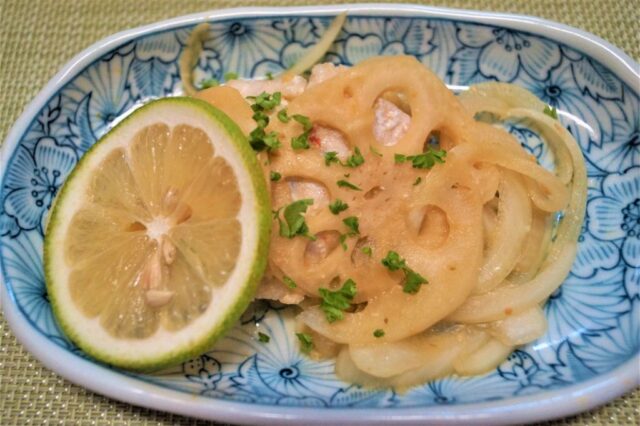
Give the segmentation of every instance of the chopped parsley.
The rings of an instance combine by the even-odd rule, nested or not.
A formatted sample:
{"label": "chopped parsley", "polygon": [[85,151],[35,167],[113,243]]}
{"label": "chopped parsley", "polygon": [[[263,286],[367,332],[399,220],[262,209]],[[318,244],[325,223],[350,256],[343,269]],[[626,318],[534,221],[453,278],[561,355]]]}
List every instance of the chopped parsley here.
{"label": "chopped parsley", "polygon": [[356,146],[354,154],[349,157],[343,165],[347,167],[349,167],[354,168],[359,166],[365,162],[364,158],[359,149]]}
{"label": "chopped parsley", "polygon": [[346,243],[346,240],[348,236],[347,234],[341,234],[339,238],[339,242],[344,251],[347,251],[348,247]]}
{"label": "chopped parsley", "polygon": [[261,332],[258,332],[258,340],[262,343],[268,343],[270,340],[270,336]]}
{"label": "chopped parsley", "polygon": [[308,135],[306,132],[291,139],[291,147],[294,149],[309,149],[310,147],[308,140]]}
{"label": "chopped parsley", "polygon": [[284,220],[280,218],[279,211],[275,212],[275,216],[278,220],[280,227],[280,236],[288,238],[293,238],[298,235],[307,237],[315,241],[315,237],[309,234],[309,230],[303,215],[307,210],[308,206],[313,205],[313,199],[300,199],[286,206],[283,213]]}
{"label": "chopped parsley", "polygon": [[543,111],[544,114],[556,120],[558,119],[557,110],[556,108],[549,105],[546,105]]}
{"label": "chopped parsley", "polygon": [[365,246],[361,248],[361,252],[366,255],[370,257],[372,256],[372,248],[368,246]]}
{"label": "chopped parsley", "polygon": [[374,154],[380,157],[381,157],[384,155],[378,151],[372,146],[370,146],[370,151]]}
{"label": "chopped parsley", "polygon": [[301,347],[301,351],[308,354],[313,348],[314,346],[313,341],[311,335],[310,335],[306,333],[296,333],[296,335],[300,343]]}
{"label": "chopped parsley", "polygon": [[218,86],[220,84],[218,80],[214,78],[209,78],[211,79],[202,80],[200,83],[200,90],[207,89],[209,88]]}
{"label": "chopped parsley", "polygon": [[429,283],[426,279],[406,265],[406,261],[395,251],[389,251],[386,257],[380,262],[391,271],[403,270],[405,277],[403,285],[403,290],[405,293],[414,294],[418,292],[421,285]]}
{"label": "chopped parsley", "polygon": [[360,150],[356,147],[353,155],[347,158],[345,162],[340,161],[337,155],[338,153],[334,151],[329,151],[324,154],[325,165],[329,166],[333,163],[338,163],[345,167],[355,168],[359,166],[365,162],[364,158]]}
{"label": "chopped parsley", "polygon": [[254,104],[250,106],[256,112],[256,107],[266,112],[270,112],[272,110],[281,103],[282,96],[281,92],[274,92],[273,94],[269,94],[263,91],[261,94],[255,97],[253,95],[247,98],[254,101]]}
{"label": "chopped parsley", "polygon": [[274,182],[276,182],[280,180],[281,179],[281,175],[279,172],[271,171],[270,174],[270,180]]}
{"label": "chopped parsley", "polygon": [[422,182],[422,177],[417,177],[413,184],[413,186],[416,186]]}
{"label": "chopped parsley", "polygon": [[294,280],[287,276],[284,276],[283,279],[284,284],[288,287],[288,288],[293,289],[297,288],[297,285]]}
{"label": "chopped parsley", "polygon": [[318,289],[322,299],[320,308],[324,311],[327,321],[331,323],[344,318],[344,311],[348,309],[351,305],[351,302],[356,294],[356,284],[352,279],[347,279],[341,288],[335,291],[323,288]]}
{"label": "chopped parsley", "polygon": [[303,133],[291,139],[291,147],[294,149],[310,149],[309,140],[309,136],[313,127],[313,125],[308,117],[298,114],[294,114],[291,118],[303,126]]}
{"label": "chopped parsley", "polygon": [[282,109],[278,112],[277,117],[282,123],[287,123],[289,122],[291,118],[288,116],[286,108]]}
{"label": "chopped parsley", "polygon": [[298,114],[294,114],[292,117],[294,120],[302,125],[305,132],[307,132],[311,130],[313,126],[310,119],[308,117]]}
{"label": "chopped parsley", "polygon": [[446,156],[446,150],[433,150],[429,147],[427,151],[421,154],[408,156],[403,154],[394,154],[394,160],[396,164],[401,164],[410,161],[413,168],[426,169],[432,168],[436,163],[444,163]]}
{"label": "chopped parsley", "polygon": [[381,262],[385,267],[391,271],[395,271],[403,268],[407,265],[405,261],[396,251],[389,251],[387,255]]}
{"label": "chopped parsley", "polygon": [[403,287],[403,292],[411,294],[416,294],[419,290],[421,285],[429,283],[428,281],[418,273],[406,267],[404,271],[405,273],[405,279]]}
{"label": "chopped parsley", "polygon": [[254,101],[251,107],[254,113],[252,117],[256,123],[256,128],[249,134],[249,141],[252,147],[255,151],[270,150],[274,150],[280,147],[280,142],[276,132],[272,131],[268,133],[265,130],[269,123],[269,118],[267,114],[273,110],[276,106],[280,105],[281,99],[281,92],[276,92],[272,95],[264,92],[256,97],[247,98]]}
{"label": "chopped parsley", "polygon": [[377,338],[380,338],[384,336],[385,334],[384,330],[382,329],[377,329],[373,332],[373,336]]}
{"label": "chopped parsley", "polygon": [[337,152],[333,151],[329,151],[324,154],[325,165],[328,166],[332,163],[339,163],[340,161],[338,157],[337,156]]}
{"label": "chopped parsley", "polygon": [[354,190],[361,191],[361,188],[345,180],[338,180],[337,183],[338,186],[348,188]]}
{"label": "chopped parsley", "polygon": [[348,236],[354,236],[359,234],[359,222],[358,218],[354,216],[351,216],[344,219],[343,218],[343,223],[351,230],[348,234]]}
{"label": "chopped parsley", "polygon": [[273,80],[273,76],[272,72],[267,72],[265,75],[267,80]]}
{"label": "chopped parsley", "polygon": [[234,72],[228,72],[224,74],[224,79],[225,81],[229,81],[238,79],[238,74]]}
{"label": "chopped parsley", "polygon": [[335,201],[328,205],[331,212],[335,215],[338,215],[340,212],[344,211],[349,208],[348,204],[339,199],[336,199]]}

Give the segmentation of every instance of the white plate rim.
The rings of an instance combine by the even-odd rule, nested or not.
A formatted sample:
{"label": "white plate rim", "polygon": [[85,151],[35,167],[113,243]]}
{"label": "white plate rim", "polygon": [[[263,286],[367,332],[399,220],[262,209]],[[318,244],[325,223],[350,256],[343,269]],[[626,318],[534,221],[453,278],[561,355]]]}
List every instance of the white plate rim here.
{"label": "white plate rim", "polygon": [[[490,402],[428,407],[377,409],[287,407],[240,403],[197,396],[164,388],[138,380],[79,357],[52,342],[31,326],[4,284],[4,264],[0,262],[3,272],[0,276],[0,299],[7,322],[19,341],[48,368],[71,382],[108,397],[135,405],[211,420],[257,424],[324,424],[338,422],[342,424],[383,424],[391,422],[406,424],[444,423],[453,425],[526,423],[571,415],[598,406],[640,385],[640,353],[612,371],[575,385],[531,395]],[[147,34],[215,19],[296,15],[318,16],[331,15],[344,11],[375,16],[417,16],[461,20],[469,22],[501,26],[543,36],[586,53],[607,66],[628,86],[637,88],[640,83],[640,66],[621,50],[595,35],[563,24],[528,16],[403,4],[347,4],[343,5],[283,7],[255,7],[224,9],[187,15],[116,33],[93,44],[75,56],[55,75],[29,104],[12,127],[0,149],[0,170],[6,170],[10,156],[32,119],[54,93],[74,76],[75,72],[84,68],[100,56],[120,44]]]}

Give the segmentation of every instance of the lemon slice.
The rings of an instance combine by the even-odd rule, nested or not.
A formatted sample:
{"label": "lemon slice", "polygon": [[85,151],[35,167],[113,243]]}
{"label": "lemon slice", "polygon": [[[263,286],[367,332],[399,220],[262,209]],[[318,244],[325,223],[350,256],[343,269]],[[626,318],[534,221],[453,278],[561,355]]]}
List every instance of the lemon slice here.
{"label": "lemon slice", "polygon": [[83,157],[62,188],[50,218],[44,248],[45,276],[54,314],[68,337],[87,353],[100,360],[121,367],[142,370],[157,369],[180,362],[205,351],[237,320],[251,299],[266,265],[270,220],[270,206],[265,182],[255,156],[238,127],[224,114],[205,102],[189,98],[168,98],[151,102],[137,110],[107,134]]}

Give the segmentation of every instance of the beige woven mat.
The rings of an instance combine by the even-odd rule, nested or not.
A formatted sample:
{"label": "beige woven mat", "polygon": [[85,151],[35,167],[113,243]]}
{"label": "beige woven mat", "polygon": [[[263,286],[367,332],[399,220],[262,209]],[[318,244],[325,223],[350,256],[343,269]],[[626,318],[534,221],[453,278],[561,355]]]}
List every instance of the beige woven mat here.
{"label": "beige woven mat", "polygon": [[[88,45],[114,32],[168,18],[211,9],[238,6],[254,6],[344,3],[338,0],[330,1],[255,1],[89,0],[0,0],[0,141],[4,140],[10,126],[18,117],[25,106],[64,63]],[[73,385],[46,369],[17,343],[4,319],[0,316],[0,426],[29,424],[168,425],[192,425],[205,423],[178,416],[139,408],[113,401]],[[638,0],[528,0],[454,0],[423,2],[431,5],[526,14],[554,20],[592,32],[621,48],[637,61],[640,57]],[[551,424],[640,425],[640,391],[637,390],[598,409],[570,418],[557,421]]]}

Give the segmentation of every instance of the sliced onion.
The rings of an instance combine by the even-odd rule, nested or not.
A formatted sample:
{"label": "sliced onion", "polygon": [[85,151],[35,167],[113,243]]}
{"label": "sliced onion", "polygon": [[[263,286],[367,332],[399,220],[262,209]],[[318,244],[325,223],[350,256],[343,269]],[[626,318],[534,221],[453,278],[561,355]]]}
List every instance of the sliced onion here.
{"label": "sliced onion", "polygon": [[322,59],[333,43],[342,28],[346,19],[347,13],[343,12],[337,16],[331,23],[317,43],[310,48],[297,63],[283,74],[283,78],[300,74],[310,68],[320,60]]}
{"label": "sliced onion", "polygon": [[537,339],[543,335],[547,328],[547,322],[543,312],[538,305],[519,314],[510,316],[493,324],[489,329],[489,333],[504,344],[508,346],[514,346],[527,344]]}
{"label": "sliced onion", "polygon": [[422,334],[414,336],[395,342],[365,345],[349,345],[350,356],[356,366],[361,370],[370,375],[383,378],[389,378],[427,365],[436,370],[444,369],[446,365],[450,365],[452,360],[459,353],[466,342],[481,333],[470,333],[463,329],[459,329],[451,332]]}
{"label": "sliced onion", "polygon": [[197,91],[193,84],[193,70],[198,60],[199,55],[202,49],[202,43],[209,30],[209,24],[205,23],[201,23],[195,27],[188,37],[186,46],[183,50],[179,60],[179,71],[182,84],[185,93],[190,96],[195,95]]}
{"label": "sliced onion", "polygon": [[493,241],[486,254],[484,263],[480,270],[479,281],[473,293],[484,293],[494,288],[503,281],[516,265],[523,247],[523,243],[531,227],[532,215],[531,204],[525,187],[520,177],[512,172],[506,170],[502,172],[502,177],[499,187],[498,215],[496,227],[493,233]]}
{"label": "sliced onion", "polygon": [[464,357],[462,357],[454,361],[453,366],[455,373],[462,375],[477,375],[485,373],[495,368],[511,353],[514,348],[513,346],[506,345],[496,339],[491,339],[486,343],[474,352]]}
{"label": "sliced onion", "polygon": [[[380,370],[375,367],[373,360],[366,360],[367,353],[355,351],[351,349],[343,349],[336,360],[336,373],[338,377],[344,380],[365,386],[376,387],[394,387],[398,390],[444,376],[453,372],[453,363],[461,354],[471,352],[467,349],[471,346],[477,347],[480,342],[486,339],[486,334],[480,331],[468,329],[461,329],[448,337],[434,343],[434,349],[430,349],[427,354],[423,355],[423,362],[408,370],[397,366],[397,371],[405,371],[399,374],[388,377],[377,377],[370,373],[380,374]],[[376,355],[376,360],[384,361],[384,351],[380,350]],[[397,362],[402,362],[402,354],[391,356]],[[360,368],[364,364],[369,372],[364,371]],[[353,356],[358,358],[359,365],[354,361]],[[411,359],[420,355],[416,354],[411,355]],[[461,341],[450,340],[455,337]],[[387,370],[385,374],[390,374],[391,370]],[[443,344],[448,340],[448,344]]]}
{"label": "sliced onion", "polygon": [[577,241],[584,216],[586,200],[586,171],[583,158],[577,145],[568,133],[562,136],[571,154],[574,165],[574,173],[569,203],[563,218],[558,227],[556,238],[550,247],[549,253],[542,266],[538,275],[531,280],[520,285],[507,285],[481,295],[470,297],[449,319],[456,322],[469,323],[487,322],[502,319],[512,313],[521,312],[542,302],[564,281],[572,266],[577,250]]}

